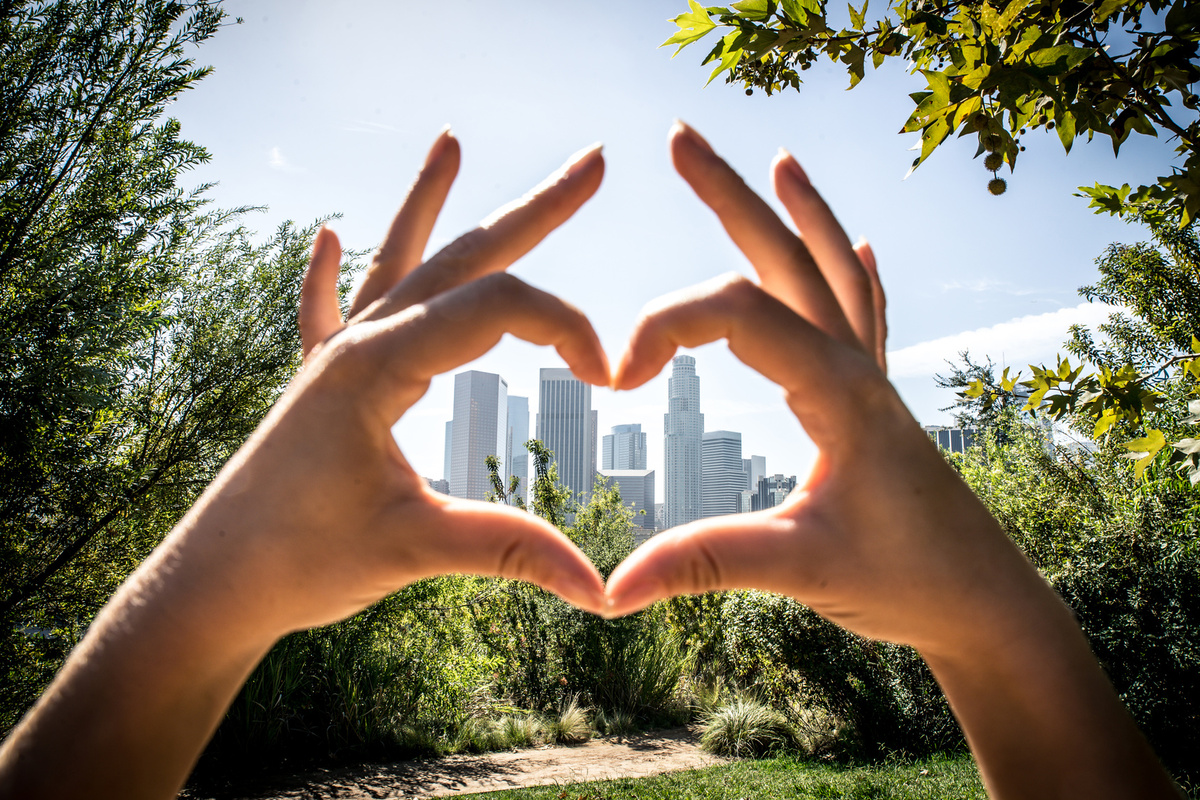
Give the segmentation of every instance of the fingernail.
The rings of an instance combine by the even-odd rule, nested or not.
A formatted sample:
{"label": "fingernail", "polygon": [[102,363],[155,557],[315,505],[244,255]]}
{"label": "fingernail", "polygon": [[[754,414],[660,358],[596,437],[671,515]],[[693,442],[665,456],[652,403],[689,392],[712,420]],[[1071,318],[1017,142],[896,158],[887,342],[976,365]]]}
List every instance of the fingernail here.
{"label": "fingernail", "polygon": [[443,154],[447,146],[449,141],[455,138],[448,122],[439,132],[435,140],[428,153],[424,166],[427,167]]}
{"label": "fingernail", "polygon": [[561,171],[564,177],[572,176],[589,166],[593,158],[603,150],[603,142],[596,142],[572,155],[563,166]]}
{"label": "fingernail", "polygon": [[659,596],[658,588],[652,584],[642,583],[627,589],[615,596],[606,597],[605,612],[611,616],[624,616],[642,609],[653,603]]}
{"label": "fingernail", "polygon": [[710,154],[716,154],[709,142],[692,127],[681,120],[675,119],[670,135],[675,136],[681,136],[687,139],[691,143]]}
{"label": "fingernail", "polygon": [[811,182],[807,174],[796,159],[789,151],[780,146],[776,160],[792,177],[804,185],[811,186]]}

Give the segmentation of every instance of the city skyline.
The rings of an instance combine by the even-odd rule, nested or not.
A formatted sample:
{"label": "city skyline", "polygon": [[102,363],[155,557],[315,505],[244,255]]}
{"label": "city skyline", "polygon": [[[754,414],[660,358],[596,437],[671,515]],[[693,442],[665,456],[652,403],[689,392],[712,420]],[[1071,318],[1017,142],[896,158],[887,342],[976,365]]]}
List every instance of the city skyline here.
{"label": "city skyline", "polygon": [[[757,478],[765,476],[765,456],[749,455],[759,443],[746,443],[747,450],[741,450],[742,432],[724,430],[704,431],[704,414],[699,412],[697,361],[693,356],[682,356],[680,364],[690,366],[693,370],[696,418],[692,421],[699,426],[698,448],[700,465],[694,479],[700,495],[695,519],[720,513],[736,513],[749,509],[742,507],[742,501],[749,502],[748,493],[756,492]],[[657,487],[666,470],[665,459],[658,461],[649,458],[647,442],[656,432],[644,422],[624,422],[608,425],[610,433],[599,436],[601,415],[630,416],[601,408],[590,408],[591,387],[579,381],[566,368],[536,368],[540,384],[546,378],[553,381],[568,381],[590,413],[590,428],[582,439],[594,443],[591,452],[592,476],[613,471],[639,471],[649,476],[656,485],[654,491],[644,493],[665,503],[666,491]],[[541,390],[538,395],[539,408],[531,408],[531,398],[514,395],[507,396],[506,442],[499,457],[504,466],[506,476],[522,475],[523,479],[517,494],[527,501],[528,489],[528,454],[523,445],[530,438],[539,438]],[[737,440],[736,453],[726,457],[721,479],[730,496],[727,509],[716,511],[716,507],[706,510],[705,476],[704,439]],[[444,479],[449,483],[452,458],[453,420],[445,421]],[[507,376],[495,375],[506,387],[509,383]],[[790,464],[783,469],[784,474],[795,472],[794,468]],[[648,504],[647,514],[652,520],[653,504]],[[467,371],[454,374],[456,384],[460,375],[477,371]],[[578,492],[571,484],[564,480],[563,484]],[[427,480],[436,481],[436,475],[428,475]],[[669,401],[660,407],[670,407]],[[555,451],[555,463],[560,461]],[[648,410],[649,414],[663,413]],[[489,483],[485,491],[492,491]],[[556,449],[548,443],[550,451]],[[564,467],[560,464],[560,477]],[[606,455],[605,446],[611,449]]]}

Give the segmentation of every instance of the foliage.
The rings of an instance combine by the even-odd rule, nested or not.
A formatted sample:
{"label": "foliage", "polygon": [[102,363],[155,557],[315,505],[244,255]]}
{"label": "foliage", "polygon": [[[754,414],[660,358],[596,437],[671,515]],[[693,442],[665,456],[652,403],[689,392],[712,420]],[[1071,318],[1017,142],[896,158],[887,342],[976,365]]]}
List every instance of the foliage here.
{"label": "foliage", "polygon": [[844,28],[830,18],[825,0],[751,0],[710,8],[688,0],[689,11],[674,18],[679,31],[664,43],[683,48],[716,31],[722,35],[703,61],[715,64],[709,81],[725,73],[726,81],[772,93],[801,86],[801,75],[822,55],[846,68],[852,88],[864,78],[868,60],[876,69],[889,59],[898,59],[926,82],[927,89],[911,94],[915,107],[900,132],[921,132],[921,148],[914,169],[953,133],[976,138],[987,169],[1014,168],[1027,129],[1054,130],[1067,152],[1078,137],[1108,136],[1116,153],[1132,132],[1156,137],[1160,129],[1176,140],[1184,164],[1148,186],[1083,188],[1097,210],[1178,219],[1185,225],[1200,209],[1200,124],[1192,112],[1200,103],[1192,87],[1200,77],[1196,46],[1200,38],[1200,10],[1185,0],[1103,0],[1088,4],[1055,0],[890,0],[881,18],[869,18],[866,1],[857,9],[851,4]]}
{"label": "foliage", "polygon": [[1181,230],[1160,224],[1150,226],[1156,245],[1112,245],[1097,262],[1101,277],[1098,284],[1081,288],[1082,296],[1129,309],[1115,312],[1099,329],[1106,341],[1103,345],[1083,326],[1073,326],[1067,350],[1097,367],[1094,373],[1060,355],[1057,367],[1031,366],[1031,377],[1023,382],[1006,371],[998,384],[989,373],[953,376],[941,385],[963,387],[961,406],[977,415],[989,416],[997,405],[1011,405],[1020,386],[1024,410],[1055,420],[1069,421],[1096,440],[1112,431],[1120,433],[1139,478],[1156,458],[1185,472],[1193,484],[1200,482],[1200,439],[1191,434],[1200,417],[1200,342],[1194,335],[1200,332],[1200,243],[1193,225]]}
{"label": "foliage", "polygon": [[846,754],[875,759],[892,753],[923,755],[961,746],[961,734],[946,702],[925,664],[911,648],[867,640],[843,629],[789,598],[760,592],[735,592],[728,594],[722,609],[722,623],[726,631],[726,656],[734,682],[794,718],[813,706],[825,710],[842,722],[840,749]]}
{"label": "foliage", "polygon": [[500,463],[496,456],[489,455],[485,457],[485,466],[488,472],[490,483],[492,487],[492,491],[488,493],[486,499],[490,502],[497,502],[507,505],[513,505],[521,509],[525,509],[525,503],[519,492],[520,484],[520,475],[511,475],[507,486],[499,473]]}
{"label": "foliage", "polygon": [[531,439],[524,444],[533,459],[535,476],[530,495],[530,510],[556,527],[563,528],[569,515],[575,508],[569,488],[561,484],[558,477],[557,464],[553,462],[553,453],[539,440]]}
{"label": "foliage", "polygon": [[760,757],[781,753],[796,747],[796,733],[782,714],[770,706],[748,697],[741,697],[715,710],[704,719],[704,728],[701,738],[701,748],[713,754],[732,757]]}
{"label": "foliage", "polygon": [[1003,444],[994,436],[980,436],[980,446],[953,460],[967,482],[1074,611],[1093,648],[1122,699],[1160,757],[1177,778],[1194,782],[1200,771],[1200,703],[1200,548],[1196,547],[1200,508],[1189,482],[1169,472],[1147,483],[1131,476],[1115,444],[1094,450],[1047,449],[1042,433],[1012,413],[999,423],[1007,429]]}

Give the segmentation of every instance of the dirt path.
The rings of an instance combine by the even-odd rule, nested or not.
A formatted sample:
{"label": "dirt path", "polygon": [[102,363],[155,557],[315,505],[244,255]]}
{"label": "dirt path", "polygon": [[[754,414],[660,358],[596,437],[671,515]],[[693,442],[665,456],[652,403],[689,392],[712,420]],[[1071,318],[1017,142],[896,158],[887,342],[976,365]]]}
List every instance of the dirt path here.
{"label": "dirt path", "polygon": [[295,777],[272,788],[257,787],[237,796],[277,800],[323,800],[327,798],[390,800],[447,796],[525,787],[628,777],[642,777],[670,771],[692,769],[725,761],[700,751],[694,734],[682,728],[643,734],[628,738],[606,737],[575,747],[549,747],[472,756],[462,755],[352,768],[322,770]]}

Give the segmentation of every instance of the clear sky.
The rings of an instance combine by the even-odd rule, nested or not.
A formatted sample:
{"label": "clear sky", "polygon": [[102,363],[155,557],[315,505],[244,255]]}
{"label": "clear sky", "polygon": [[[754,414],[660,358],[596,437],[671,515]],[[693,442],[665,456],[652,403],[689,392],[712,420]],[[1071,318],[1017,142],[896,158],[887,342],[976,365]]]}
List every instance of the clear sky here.
{"label": "clear sky", "polygon": [[[874,245],[889,302],[893,378],[914,414],[925,424],[946,422],[950,394],[933,388],[933,374],[962,347],[1012,366],[1052,359],[1071,321],[1101,321],[1104,309],[1083,308],[1075,289],[1095,279],[1094,260],[1110,242],[1142,239],[1140,229],[1091,213],[1073,193],[1080,184],[1148,182],[1166,170],[1173,152],[1165,142],[1130,140],[1116,161],[1106,140],[1078,145],[1068,158],[1053,134],[1029,136],[1005,196],[991,197],[973,139],[950,142],[905,181],[915,135],[896,135],[913,108],[907,94],[924,85],[896,64],[872,73],[852,92],[842,69],[824,62],[808,71],[802,91],[769,98],[717,82],[704,89],[703,42],[673,58],[657,46],[676,30],[668,19],[686,10],[686,0],[618,0],[604,4],[552,1],[501,4],[464,0],[452,4],[372,1],[226,0],[225,9],[244,24],[227,26],[195,54],[216,70],[170,109],[187,137],[209,148],[213,159],[189,179],[219,182],[210,194],[220,206],[265,205],[269,209],[246,222],[265,232],[287,218],[304,224],[332,212],[343,216],[332,224],[347,248],[375,247],[436,133],[450,122],[463,147],[462,169],[430,244],[431,253],[539,181],[573,152],[597,140],[604,142],[608,168],[603,187],[577,216],[512,269],[520,278],[569,300],[587,312],[614,360],[644,304],[667,292],[734,269],[752,275],[749,265],[669,165],[664,141],[673,118],[682,118],[698,128],[765,198],[770,195],[766,168],[781,144],[796,154],[853,239],[864,234]],[[805,474],[815,453],[773,387],[715,344],[695,350],[707,428],[742,431],[744,455],[766,455],[768,473]],[[444,375],[395,429],[402,448],[420,473],[441,478],[444,422],[452,416],[453,377]],[[666,375],[631,393],[593,392],[602,434],[615,424],[642,423],[661,486]],[[500,373],[536,413],[538,367],[562,365],[555,353],[506,338],[495,351],[466,367]]]}

